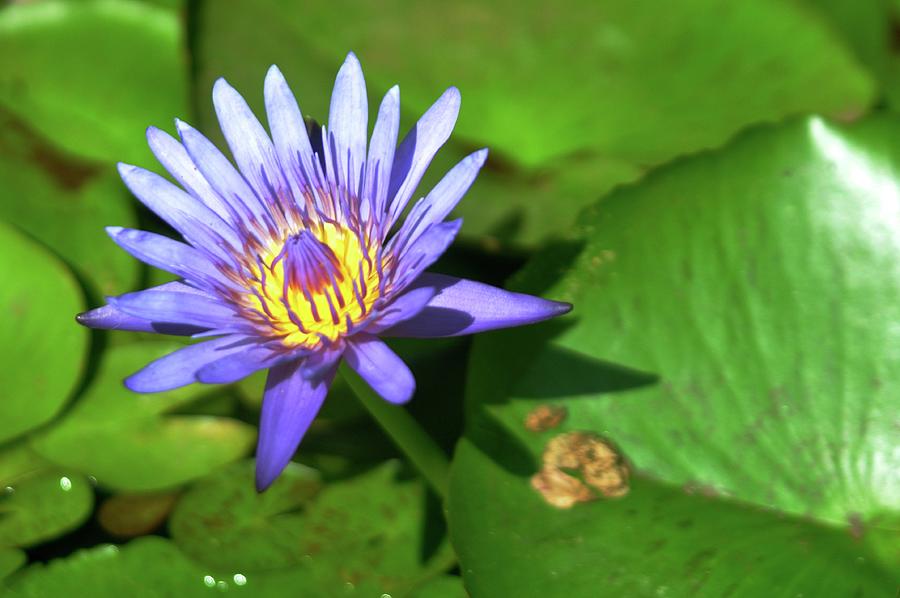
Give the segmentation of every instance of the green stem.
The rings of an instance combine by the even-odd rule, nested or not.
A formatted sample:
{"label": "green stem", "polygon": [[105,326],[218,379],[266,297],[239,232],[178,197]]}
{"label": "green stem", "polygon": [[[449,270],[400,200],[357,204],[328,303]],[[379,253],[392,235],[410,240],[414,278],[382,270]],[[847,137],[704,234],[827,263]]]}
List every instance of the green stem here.
{"label": "green stem", "polygon": [[442,500],[446,499],[449,474],[449,462],[444,452],[405,409],[399,406],[390,404],[377,395],[357,374],[344,364],[340,370],[342,375],[360,402],[417,469]]}

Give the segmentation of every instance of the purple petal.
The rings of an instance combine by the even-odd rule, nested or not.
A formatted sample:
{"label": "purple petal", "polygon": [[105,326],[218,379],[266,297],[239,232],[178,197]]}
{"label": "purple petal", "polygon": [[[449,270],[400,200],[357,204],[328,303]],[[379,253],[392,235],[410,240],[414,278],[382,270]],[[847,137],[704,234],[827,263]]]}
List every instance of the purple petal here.
{"label": "purple petal", "polygon": [[402,247],[414,242],[432,225],[442,222],[458,203],[471,186],[487,157],[487,149],[482,149],[466,157],[449,171],[427,196],[416,203],[397,235],[397,249],[402,252]]}
{"label": "purple petal", "polygon": [[355,194],[359,192],[362,166],[366,156],[366,142],[368,131],[368,113],[366,88],[361,66],[355,55],[351,51],[346,58],[338,73],[332,94],[328,121],[328,125],[334,144],[335,155],[332,156],[336,170],[332,170],[333,179],[343,182],[346,188]]}
{"label": "purple petal", "polygon": [[238,381],[250,375],[259,370],[269,368],[300,356],[296,352],[286,351],[284,346],[279,342],[274,343],[257,344],[248,348],[244,351],[230,354],[203,367],[197,373],[197,378],[200,382],[212,384],[226,384]]}
{"label": "purple petal", "polygon": [[141,202],[181,234],[189,242],[196,247],[220,257],[229,256],[230,248],[243,246],[234,230],[213,211],[159,175],[137,167],[120,163],[119,172],[126,185]]}
{"label": "purple petal", "polygon": [[[112,305],[107,305],[76,315],[76,320],[81,324],[89,328],[145,332],[186,336],[193,335],[209,329],[204,327],[156,322],[128,314]],[[198,290],[180,282],[170,282],[159,286],[146,289],[142,292],[156,292],[160,291],[196,294],[205,294]]]}
{"label": "purple petal", "polygon": [[431,287],[420,287],[404,292],[385,307],[380,309],[378,314],[365,329],[369,333],[378,333],[391,327],[416,315],[426,307],[429,301],[433,298],[437,291]]}
{"label": "purple petal", "polygon": [[114,227],[107,227],[107,233],[122,248],[136,258],[150,265],[172,273],[191,281],[198,282],[211,290],[220,287],[233,288],[233,283],[218,270],[203,253],[192,247],[164,236],[144,231]]}
{"label": "purple petal", "polygon": [[288,195],[288,186],[281,173],[281,169],[273,145],[266,132],[253,113],[242,96],[223,79],[218,79],[214,85],[213,100],[220,126],[233,156],[241,172],[250,183],[260,198],[266,198],[273,206],[279,197]]}
{"label": "purple petal", "polygon": [[460,93],[455,87],[451,87],[430,107],[404,139],[397,150],[392,169],[388,196],[390,200],[388,225],[385,230],[390,229],[400,216],[437,151],[448,139],[457,119],[460,103]]}
{"label": "purple petal", "polygon": [[453,221],[445,222],[432,226],[413,243],[404,249],[403,253],[398,256],[399,262],[392,282],[393,288],[398,291],[404,289],[416,279],[444,253],[454,240],[462,224],[462,220],[458,219]]}
{"label": "purple petal", "polygon": [[241,219],[246,226],[255,221],[268,222],[268,213],[251,187],[218,148],[197,130],[179,120],[176,125],[183,144],[191,158],[204,177],[218,194],[229,204],[237,217]]}
{"label": "purple petal", "polygon": [[548,300],[529,295],[511,292],[478,282],[432,273],[425,273],[414,282],[411,288],[434,287],[439,291],[425,308],[416,316],[385,331],[384,336],[427,338],[465,335],[489,330],[530,324],[565,314],[572,309],[570,304]]}
{"label": "purple petal", "polygon": [[273,65],[268,71],[265,82],[265,102],[268,121],[278,158],[294,190],[295,197],[299,198],[309,185],[309,179],[313,171],[313,152],[301,111],[284,77],[278,68]]}
{"label": "purple petal", "polygon": [[125,380],[126,387],[135,392],[144,393],[159,392],[169,390],[197,382],[196,373],[202,367],[231,353],[245,351],[254,344],[245,337],[236,335],[227,336],[187,346],[152,362]]}
{"label": "purple petal", "polygon": [[[382,220],[386,204],[391,171],[395,153],[399,128],[400,109],[399,104],[399,87],[393,86],[384,97],[381,104],[370,142],[366,165],[363,197],[367,198],[371,204],[372,213],[378,221]],[[368,216],[368,209],[370,204],[363,204],[363,217]]]}
{"label": "purple petal", "polygon": [[344,358],[353,370],[357,372],[376,393],[389,402],[396,404],[406,403],[411,399],[415,389],[415,380],[412,373],[400,357],[395,354],[384,342],[374,336],[366,334],[357,334],[348,340],[347,347]]}
{"label": "purple petal", "polygon": [[304,374],[305,362],[292,361],[273,368],[269,372],[261,412],[259,437],[256,458],[256,488],[260,493],[270,486],[291,460],[302,438],[320,409],[335,374],[337,362],[333,363],[322,375],[310,378]]}
{"label": "purple petal", "polygon": [[232,308],[224,304],[216,298],[206,294],[193,294],[160,290],[148,291],[147,290],[126,294],[112,298],[108,298],[108,302],[119,310],[136,317],[158,323],[183,324],[204,328],[234,331],[248,328],[251,325],[239,317]]}
{"label": "purple petal", "polygon": [[155,127],[149,127],[146,134],[149,146],[158,160],[183,188],[217,214],[226,222],[233,225],[236,221],[230,207],[213,189],[201,174],[181,143],[165,132]]}

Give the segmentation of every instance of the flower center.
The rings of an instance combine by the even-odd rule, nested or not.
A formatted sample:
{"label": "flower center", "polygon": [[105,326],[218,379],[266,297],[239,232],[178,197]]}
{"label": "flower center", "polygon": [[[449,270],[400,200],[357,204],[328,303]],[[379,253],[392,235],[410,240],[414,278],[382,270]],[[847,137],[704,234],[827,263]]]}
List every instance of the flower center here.
{"label": "flower center", "polygon": [[274,245],[267,254],[260,256],[254,268],[254,280],[250,282],[245,304],[272,336],[279,337],[287,347],[313,347],[333,341],[352,330],[370,311],[380,292],[380,269],[361,235],[339,225],[326,223],[290,235]]}

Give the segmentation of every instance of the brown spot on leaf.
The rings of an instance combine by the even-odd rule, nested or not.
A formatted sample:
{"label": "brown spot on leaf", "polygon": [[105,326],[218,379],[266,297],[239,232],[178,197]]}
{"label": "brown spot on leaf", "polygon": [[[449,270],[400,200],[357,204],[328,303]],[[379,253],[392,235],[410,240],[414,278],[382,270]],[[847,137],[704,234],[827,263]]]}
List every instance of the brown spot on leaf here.
{"label": "brown spot on leaf", "polygon": [[561,406],[547,405],[539,405],[526,415],[524,424],[527,430],[534,432],[543,432],[557,427],[564,421],[567,416],[567,409]]}
{"label": "brown spot on leaf", "polygon": [[849,532],[854,539],[859,540],[864,536],[865,529],[862,517],[858,512],[852,512],[848,514],[847,518],[849,526]]}
{"label": "brown spot on leaf", "polygon": [[569,508],[579,502],[585,502],[595,499],[596,495],[583,483],[577,478],[567,474],[559,469],[545,467],[531,478],[531,486],[539,492],[550,505],[559,508]]}
{"label": "brown spot on leaf", "polygon": [[600,497],[612,498],[624,496],[629,490],[629,467],[619,450],[609,441],[595,434],[587,432],[571,432],[556,436],[548,442],[543,454],[543,465],[541,470],[531,478],[531,484],[549,504],[558,508],[569,508],[577,503],[590,501]]}

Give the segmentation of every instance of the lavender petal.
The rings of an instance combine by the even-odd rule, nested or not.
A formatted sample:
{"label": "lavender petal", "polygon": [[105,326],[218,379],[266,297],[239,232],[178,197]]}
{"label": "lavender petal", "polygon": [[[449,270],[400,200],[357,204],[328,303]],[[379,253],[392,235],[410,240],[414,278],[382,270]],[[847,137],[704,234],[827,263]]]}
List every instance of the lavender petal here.
{"label": "lavender petal", "polygon": [[531,324],[564,314],[571,310],[571,304],[548,300],[526,294],[516,293],[474,281],[432,273],[424,273],[409,288],[428,287],[436,288],[438,292],[429,303],[418,315],[384,331],[383,336],[427,338],[466,335],[496,329]]}

